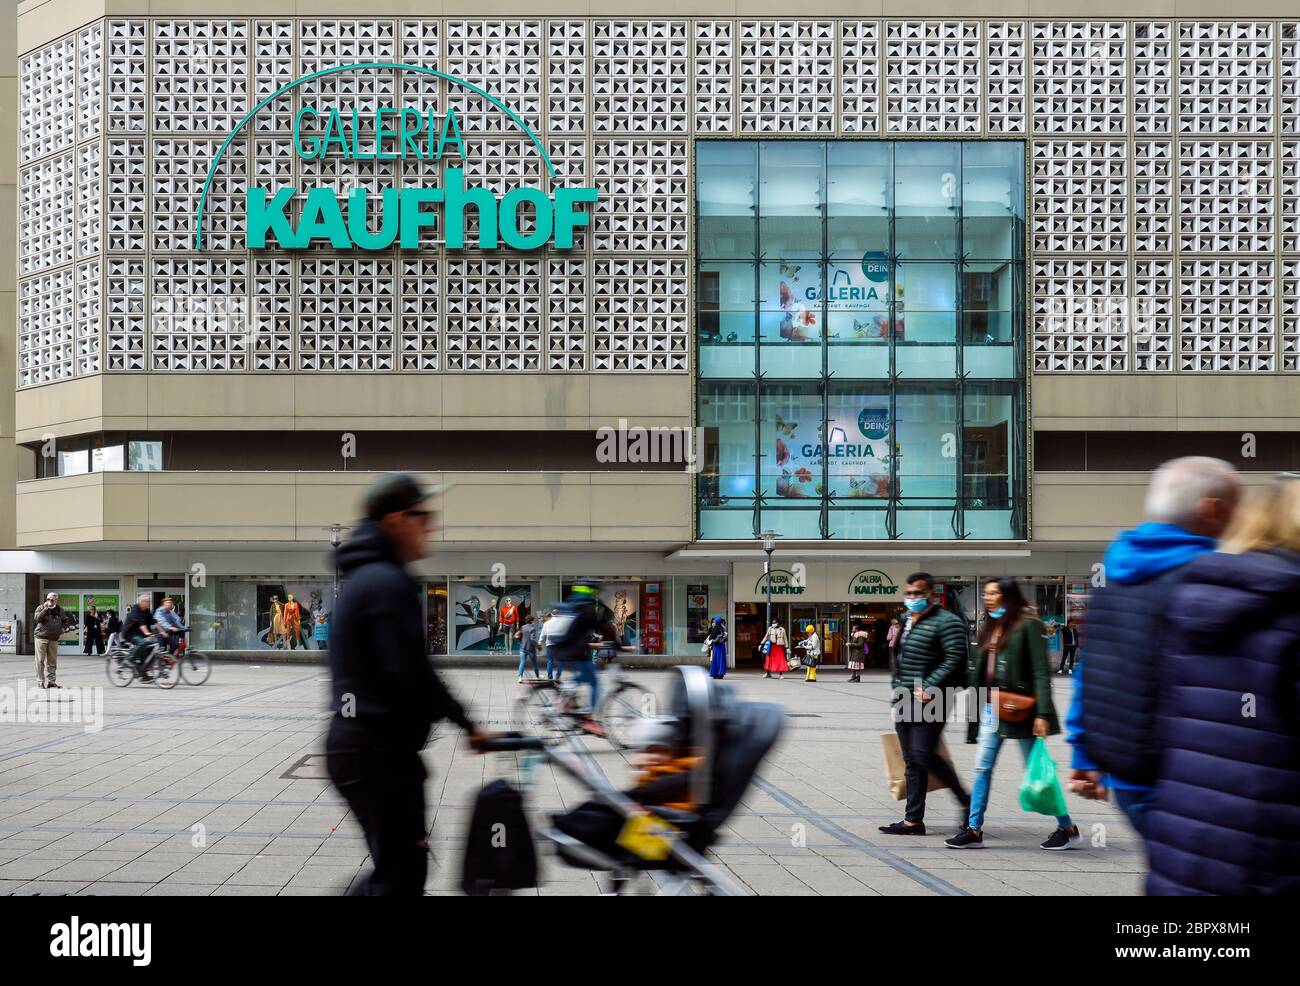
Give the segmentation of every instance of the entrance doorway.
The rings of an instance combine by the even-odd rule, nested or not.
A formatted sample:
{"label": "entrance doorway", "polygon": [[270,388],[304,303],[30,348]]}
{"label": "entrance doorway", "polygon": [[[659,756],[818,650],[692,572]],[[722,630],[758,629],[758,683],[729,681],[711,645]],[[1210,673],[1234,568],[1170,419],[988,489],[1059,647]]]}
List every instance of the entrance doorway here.
{"label": "entrance doorway", "polygon": [[[737,602],[735,613],[735,626],[731,629],[736,667],[762,668],[766,657],[760,652],[761,643],[767,631],[767,602],[747,603]],[[771,607],[772,619],[778,621],[786,630],[787,638],[792,644],[803,636],[791,623],[791,604],[774,602]]]}
{"label": "entrance doorway", "polygon": [[849,605],[849,618],[850,636],[848,646],[860,653],[861,642],[852,639],[852,632],[859,627],[866,632],[868,648],[864,663],[868,669],[887,669],[891,666],[888,645],[888,632],[891,620],[903,620],[904,607],[899,603],[854,603]]}
{"label": "entrance doorway", "polygon": [[78,654],[83,652],[87,639],[85,623],[92,605],[101,625],[101,641],[106,641],[108,636],[105,628],[109,609],[115,611],[120,618],[123,614],[120,584],[117,580],[98,579],[42,579],[41,600],[50,591],[58,593],[58,604],[65,613],[63,632],[59,640],[59,654]]}
{"label": "entrance doorway", "polygon": [[791,605],[792,622],[791,635],[792,644],[804,639],[810,624],[816,628],[822,647],[821,662],[822,666],[843,666],[847,660],[846,644],[849,633],[846,604],[820,604],[814,605]]}

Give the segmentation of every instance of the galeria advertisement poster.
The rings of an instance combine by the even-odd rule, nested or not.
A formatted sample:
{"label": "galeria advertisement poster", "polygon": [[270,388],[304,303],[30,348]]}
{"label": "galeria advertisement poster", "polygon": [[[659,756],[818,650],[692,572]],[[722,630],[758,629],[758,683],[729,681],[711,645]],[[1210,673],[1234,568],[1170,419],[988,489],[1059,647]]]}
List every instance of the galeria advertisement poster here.
{"label": "galeria advertisement poster", "polygon": [[829,459],[830,487],[836,497],[850,499],[888,498],[890,490],[889,440],[890,420],[888,402],[882,398],[878,403],[858,404],[831,410],[831,417],[823,426],[820,410],[806,410],[790,421],[777,412],[767,424],[775,433],[774,446],[775,462],[779,473],[776,485],[776,496],[784,498],[820,497],[824,490],[822,473],[824,457]]}
{"label": "galeria advertisement poster", "polygon": [[[811,342],[826,338],[838,341],[885,341],[893,334],[903,338],[903,316],[897,312],[891,329],[889,306],[889,264],[883,252],[869,252],[859,257],[835,257],[826,267],[812,260],[783,260],[762,265],[761,334],[765,341]],[[895,285],[895,300],[902,306],[903,288],[901,278]],[[825,278],[825,295],[823,299],[823,274]]]}

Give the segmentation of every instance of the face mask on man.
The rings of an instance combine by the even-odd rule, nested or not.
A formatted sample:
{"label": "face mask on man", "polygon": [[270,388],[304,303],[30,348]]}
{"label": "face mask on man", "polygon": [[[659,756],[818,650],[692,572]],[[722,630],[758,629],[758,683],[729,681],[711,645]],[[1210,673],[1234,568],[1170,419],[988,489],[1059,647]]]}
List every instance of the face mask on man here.
{"label": "face mask on man", "polygon": [[928,604],[928,599],[923,598],[910,598],[905,600],[904,604],[907,610],[914,614],[918,614],[924,611]]}

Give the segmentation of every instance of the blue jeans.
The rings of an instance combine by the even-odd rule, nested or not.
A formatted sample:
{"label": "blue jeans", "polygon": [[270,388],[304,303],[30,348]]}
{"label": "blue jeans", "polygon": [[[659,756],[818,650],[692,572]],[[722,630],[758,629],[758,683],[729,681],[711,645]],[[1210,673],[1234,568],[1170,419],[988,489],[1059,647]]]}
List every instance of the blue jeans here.
{"label": "blue jeans", "polygon": [[593,713],[597,705],[598,691],[598,685],[596,668],[594,663],[589,660],[565,661],[565,670],[572,674],[578,683],[589,684],[591,692],[591,700],[590,707]]}
{"label": "blue jeans", "polygon": [[551,680],[553,670],[555,680],[559,680],[561,673],[561,663],[552,650],[548,648],[546,654],[546,670],[547,678]]}
{"label": "blue jeans", "polygon": [[1147,838],[1148,814],[1155,800],[1155,791],[1151,789],[1129,789],[1111,788],[1116,804],[1125,814],[1129,822],[1143,840]]}
{"label": "blue jeans", "polygon": [[521,648],[518,672],[518,677],[523,677],[525,670],[525,663],[528,658],[531,658],[534,677],[539,677],[537,654],[535,650],[530,652]]}
{"label": "blue jeans", "polygon": [[[998,719],[992,704],[987,704],[982,708],[976,765],[971,793],[971,801],[968,824],[971,829],[981,830],[989,796],[992,772],[1003,741],[998,734]],[[1034,738],[1022,738],[1017,741],[1027,762],[1034,743]],[[1058,826],[1065,829],[1073,827],[1069,814],[1056,818]]]}

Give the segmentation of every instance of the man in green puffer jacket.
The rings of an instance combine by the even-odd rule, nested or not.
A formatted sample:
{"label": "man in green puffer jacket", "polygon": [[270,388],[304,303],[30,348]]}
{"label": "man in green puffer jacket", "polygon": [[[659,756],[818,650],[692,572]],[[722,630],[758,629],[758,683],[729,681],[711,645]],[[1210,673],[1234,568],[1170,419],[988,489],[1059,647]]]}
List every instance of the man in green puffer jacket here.
{"label": "man in green puffer jacket", "polygon": [[899,638],[898,657],[892,678],[894,719],[905,764],[907,798],[904,821],[878,827],[885,834],[925,835],[924,817],[929,777],[933,772],[963,805],[963,818],[971,800],[951,763],[935,753],[954,703],[955,690],[964,684],[969,649],[966,624],[958,615],[943,609],[933,597],[933,576],[923,571],[908,576],[904,595],[907,618]]}

